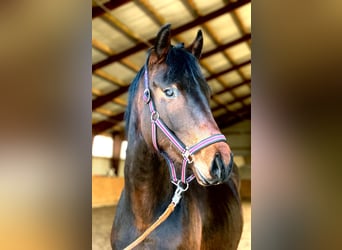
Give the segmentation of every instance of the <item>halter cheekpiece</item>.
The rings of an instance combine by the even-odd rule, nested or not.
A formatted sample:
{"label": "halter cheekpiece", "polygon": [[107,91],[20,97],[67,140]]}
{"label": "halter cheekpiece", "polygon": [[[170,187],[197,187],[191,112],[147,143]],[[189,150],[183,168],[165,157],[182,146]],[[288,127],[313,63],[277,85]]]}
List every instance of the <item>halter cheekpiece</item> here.
{"label": "halter cheekpiece", "polygon": [[[219,142],[226,142],[226,137],[222,134],[218,134],[212,135],[200,141],[193,146],[187,147],[167,126],[160,117],[158,112],[155,107],[149,86],[148,67],[148,57],[144,67],[144,85],[143,100],[149,107],[151,115],[152,141],[154,148],[158,152],[163,156],[167,163],[169,168],[170,174],[171,182],[184,191],[187,190],[189,183],[196,177],[192,174],[186,178],[186,169],[187,165],[193,163],[193,155],[200,150],[212,144]],[[179,180],[177,177],[176,170],[173,162],[170,158],[166,152],[159,150],[157,139],[157,126],[179,151],[183,158],[182,165],[181,177]],[[231,172],[231,168],[229,171]]]}

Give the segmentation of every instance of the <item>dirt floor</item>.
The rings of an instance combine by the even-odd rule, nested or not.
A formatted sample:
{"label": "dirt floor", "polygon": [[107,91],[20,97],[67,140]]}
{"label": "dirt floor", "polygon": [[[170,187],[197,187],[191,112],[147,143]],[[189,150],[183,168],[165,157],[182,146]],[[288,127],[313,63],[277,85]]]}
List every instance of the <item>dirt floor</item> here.
{"label": "dirt floor", "polygon": [[[92,250],[111,250],[110,241],[110,234],[113,220],[115,212],[115,206],[111,206],[107,207],[96,208],[92,209]],[[238,250],[250,250],[251,248],[251,202],[243,202],[244,224],[244,229]]]}

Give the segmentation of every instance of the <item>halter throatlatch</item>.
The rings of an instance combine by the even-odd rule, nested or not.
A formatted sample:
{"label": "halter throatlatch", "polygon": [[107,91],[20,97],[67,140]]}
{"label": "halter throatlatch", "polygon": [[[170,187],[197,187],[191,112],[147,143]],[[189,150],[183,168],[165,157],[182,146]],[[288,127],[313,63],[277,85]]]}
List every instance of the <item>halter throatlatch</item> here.
{"label": "halter throatlatch", "polygon": [[[187,190],[190,181],[191,181],[195,178],[194,174],[189,175],[191,176],[186,177],[186,169],[187,165],[193,163],[193,154],[206,147],[212,144],[219,142],[226,142],[226,137],[222,134],[216,134],[204,139],[192,146],[188,147],[170,130],[160,117],[159,113],[156,109],[152,98],[151,93],[149,86],[148,69],[147,63],[145,64],[144,81],[144,87],[143,98],[144,102],[148,105],[151,115],[152,141],[153,145],[157,152],[161,153],[168,165],[170,173],[171,182],[176,185],[179,190],[181,185],[185,185],[185,188],[180,188],[184,190],[183,191]],[[170,158],[166,152],[159,150],[157,139],[157,126],[179,151],[183,158],[182,165],[181,177],[182,178],[178,179],[173,161]]]}

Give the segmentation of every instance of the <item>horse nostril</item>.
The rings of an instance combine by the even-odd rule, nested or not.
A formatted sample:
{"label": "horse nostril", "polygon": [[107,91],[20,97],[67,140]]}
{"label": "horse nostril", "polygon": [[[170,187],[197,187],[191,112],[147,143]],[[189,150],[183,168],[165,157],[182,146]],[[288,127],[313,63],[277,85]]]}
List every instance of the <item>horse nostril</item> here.
{"label": "horse nostril", "polygon": [[224,166],[224,162],[223,162],[220,154],[218,153],[217,153],[212,163],[211,170],[212,171],[210,171],[213,178],[218,179],[222,179],[224,175],[225,170]]}

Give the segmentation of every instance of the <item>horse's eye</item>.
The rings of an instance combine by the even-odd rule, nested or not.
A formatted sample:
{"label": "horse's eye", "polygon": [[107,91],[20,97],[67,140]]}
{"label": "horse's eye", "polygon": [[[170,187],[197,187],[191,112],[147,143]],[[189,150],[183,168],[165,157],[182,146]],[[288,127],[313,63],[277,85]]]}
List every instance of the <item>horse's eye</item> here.
{"label": "horse's eye", "polygon": [[163,90],[166,96],[170,98],[176,97],[176,93],[174,89],[172,88],[167,88]]}

